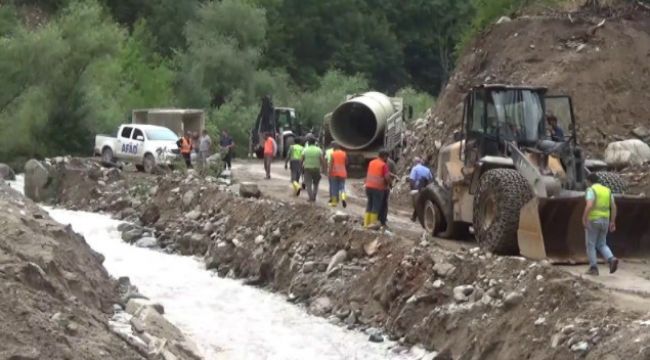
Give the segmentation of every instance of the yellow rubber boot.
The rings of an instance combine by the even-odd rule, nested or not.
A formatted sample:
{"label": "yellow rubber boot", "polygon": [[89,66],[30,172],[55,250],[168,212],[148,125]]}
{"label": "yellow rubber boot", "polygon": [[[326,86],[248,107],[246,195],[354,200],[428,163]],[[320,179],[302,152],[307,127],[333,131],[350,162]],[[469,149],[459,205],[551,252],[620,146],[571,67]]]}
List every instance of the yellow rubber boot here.
{"label": "yellow rubber boot", "polygon": [[378,214],[376,213],[369,213],[368,225],[367,228],[370,229],[377,229],[379,228],[378,223]]}
{"label": "yellow rubber boot", "polygon": [[346,208],[347,206],[347,198],[346,193],[342,191],[340,194],[340,197],[343,208]]}
{"label": "yellow rubber boot", "polygon": [[332,207],[336,207],[338,204],[338,199],[335,197],[331,197],[329,204]]}
{"label": "yellow rubber boot", "polygon": [[363,227],[366,228],[369,226],[370,214],[371,213],[366,212],[365,214],[364,212]]}

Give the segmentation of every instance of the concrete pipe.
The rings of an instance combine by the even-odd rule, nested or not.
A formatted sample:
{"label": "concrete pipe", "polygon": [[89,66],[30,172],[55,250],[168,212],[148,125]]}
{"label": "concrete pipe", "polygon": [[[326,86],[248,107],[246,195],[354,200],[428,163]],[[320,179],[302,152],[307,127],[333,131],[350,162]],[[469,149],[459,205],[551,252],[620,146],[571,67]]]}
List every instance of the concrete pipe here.
{"label": "concrete pipe", "polygon": [[360,150],[370,146],[383,136],[387,121],[395,111],[389,97],[379,92],[367,92],[360,96],[351,99],[339,105],[333,113],[330,125],[330,133],[333,139],[345,148],[352,150]]}

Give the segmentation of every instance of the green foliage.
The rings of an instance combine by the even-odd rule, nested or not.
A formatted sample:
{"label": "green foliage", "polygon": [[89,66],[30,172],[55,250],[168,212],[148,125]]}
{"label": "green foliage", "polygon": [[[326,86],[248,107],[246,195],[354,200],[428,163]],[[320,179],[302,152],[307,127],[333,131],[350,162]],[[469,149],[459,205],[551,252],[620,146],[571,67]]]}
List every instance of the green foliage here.
{"label": "green foliage", "polygon": [[222,130],[227,130],[232,137],[235,143],[235,154],[241,156],[245,156],[248,151],[250,129],[254,123],[259,112],[259,103],[255,102],[251,102],[243,92],[239,90],[230,95],[220,107],[213,110],[209,113],[207,124],[207,128],[210,134],[214,135],[213,143],[218,144],[219,137]]}
{"label": "green foliage", "polygon": [[209,1],[201,6],[196,20],[188,23],[185,32],[187,37],[188,47],[187,51],[179,56],[180,71],[178,81],[178,93],[181,104],[185,106],[200,107],[221,106],[234,91],[239,90],[250,96],[252,80],[257,69],[260,56],[260,49],[264,43],[266,31],[266,19],[263,10],[247,3],[235,0]]}
{"label": "green foliage", "polygon": [[[46,25],[33,30],[17,25],[12,34],[0,36],[0,76],[3,80],[3,85],[0,89],[0,141],[4,144],[0,149],[0,162],[19,157],[58,155],[64,153],[89,154],[96,133],[113,131],[115,127],[126,118],[127,110],[137,102],[149,105],[168,103],[171,93],[171,75],[160,62],[142,50],[142,39],[136,36],[128,41],[126,32],[114,23],[98,3],[92,1],[72,2]],[[147,75],[156,74],[150,80]]]}
{"label": "green foliage", "polygon": [[368,91],[368,81],[362,75],[348,76],[337,70],[331,70],[326,73],[321,80],[319,86],[314,91],[302,93],[295,99],[292,102],[295,106],[299,120],[303,123],[306,128],[315,128],[319,127],[323,119],[324,115],[334,110],[335,107],[345,100],[345,95]]}
{"label": "green foliage", "polygon": [[411,106],[413,109],[413,119],[423,117],[427,110],[433,107],[435,102],[435,98],[427,93],[423,92],[419,92],[411,87],[407,87],[399,90],[394,96],[403,98],[405,106]]}

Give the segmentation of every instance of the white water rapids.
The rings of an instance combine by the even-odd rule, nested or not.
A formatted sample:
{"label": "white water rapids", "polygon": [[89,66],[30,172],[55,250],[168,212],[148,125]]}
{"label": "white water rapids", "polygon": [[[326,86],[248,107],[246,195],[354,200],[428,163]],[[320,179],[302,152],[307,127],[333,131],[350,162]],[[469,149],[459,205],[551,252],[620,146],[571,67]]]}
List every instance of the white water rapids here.
{"label": "white water rapids", "polygon": [[[47,208],[52,218],[63,224],[70,224],[75,231],[83,235],[90,246],[106,257],[104,265],[113,277],[128,276],[143,294],[164,305],[166,317],[197,343],[207,359],[270,359],[286,360],[321,359],[418,359],[426,355],[419,349],[406,353],[399,354],[391,350],[389,343],[376,344],[368,342],[368,336],[333,325],[324,319],[308,315],[300,308],[285,301],[282,297],[245,285],[238,281],[221,278],[206,270],[202,261],[196,258],[173,255],[129,245],[123,242],[117,229],[120,222],[101,214]],[[22,192],[22,176],[12,186]]]}

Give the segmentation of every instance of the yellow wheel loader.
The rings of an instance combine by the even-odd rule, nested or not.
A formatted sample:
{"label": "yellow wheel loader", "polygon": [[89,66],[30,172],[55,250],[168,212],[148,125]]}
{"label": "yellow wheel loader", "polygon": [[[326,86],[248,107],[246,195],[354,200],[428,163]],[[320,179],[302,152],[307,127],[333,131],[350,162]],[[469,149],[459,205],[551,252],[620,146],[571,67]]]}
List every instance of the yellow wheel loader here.
{"label": "yellow wheel loader", "polygon": [[[454,142],[440,149],[434,181],[421,191],[416,202],[416,212],[423,227],[433,235],[444,238],[460,238],[468,235],[471,228],[480,247],[497,254],[518,254],[535,259],[548,259],[556,263],[580,263],[586,261],[585,238],[581,218],[585,203],[586,175],[594,171],[603,183],[613,191],[618,208],[617,231],[610,234],[608,242],[618,257],[640,257],[650,251],[650,201],[646,198],[626,194],[626,183],[618,174],[606,171],[608,166],[602,161],[586,159],[578,145],[571,99],[566,96],[548,96],[545,87],[496,85],[475,86],[466,96],[461,131],[454,133]],[[547,118],[557,118],[557,125],[548,126]]]}

